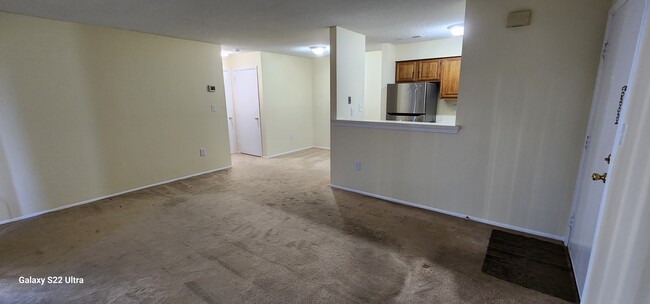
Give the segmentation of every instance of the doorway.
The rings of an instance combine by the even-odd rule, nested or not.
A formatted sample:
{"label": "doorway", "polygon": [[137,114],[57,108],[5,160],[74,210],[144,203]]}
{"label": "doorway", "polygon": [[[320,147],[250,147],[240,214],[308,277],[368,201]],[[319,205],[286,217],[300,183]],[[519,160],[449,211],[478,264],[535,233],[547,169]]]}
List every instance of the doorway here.
{"label": "doorway", "polygon": [[237,136],[238,152],[256,156],[263,156],[262,146],[261,123],[259,97],[258,76],[257,68],[240,69],[232,71],[232,82],[235,118],[235,127]]}
{"label": "doorway", "polygon": [[598,224],[607,185],[608,174],[615,159],[617,144],[615,139],[622,138],[624,130],[624,107],[628,90],[628,83],[636,53],[637,45],[645,10],[646,0],[621,0],[610,10],[605,42],[603,49],[585,144],[577,183],[572,215],[569,222],[568,247],[573,265],[578,290],[582,296],[588,286],[588,275],[595,237],[598,231]]}
{"label": "doorway", "polygon": [[226,106],[226,110],[228,121],[228,128],[230,149],[230,153],[234,154],[239,152],[237,141],[236,132],[236,127],[234,117],[234,106],[232,92],[232,83],[229,71],[224,69],[223,74],[225,92]]}

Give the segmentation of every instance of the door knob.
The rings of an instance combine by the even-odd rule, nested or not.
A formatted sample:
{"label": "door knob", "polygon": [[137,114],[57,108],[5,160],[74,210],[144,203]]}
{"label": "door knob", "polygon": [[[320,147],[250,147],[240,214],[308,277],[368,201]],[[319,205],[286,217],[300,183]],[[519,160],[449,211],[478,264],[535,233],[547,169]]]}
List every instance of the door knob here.
{"label": "door knob", "polygon": [[602,175],[597,173],[593,173],[592,176],[592,180],[595,181],[602,180],[604,184],[606,182],[607,174],[606,172],[602,174]]}
{"label": "door knob", "polygon": [[610,165],[611,158],[611,154],[610,154],[604,159],[608,165],[609,163]]}

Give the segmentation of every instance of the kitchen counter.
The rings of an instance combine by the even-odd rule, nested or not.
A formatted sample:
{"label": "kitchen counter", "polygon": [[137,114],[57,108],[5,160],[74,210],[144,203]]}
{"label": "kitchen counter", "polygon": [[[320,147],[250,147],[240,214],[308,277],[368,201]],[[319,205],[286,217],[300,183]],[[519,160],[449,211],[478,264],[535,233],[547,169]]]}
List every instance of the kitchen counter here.
{"label": "kitchen counter", "polygon": [[365,120],[361,121],[357,120],[345,120],[340,119],[336,120],[332,120],[331,124],[335,126],[341,126],[365,128],[369,128],[386,129],[406,131],[442,133],[452,134],[456,134],[460,131],[460,126],[448,124],[449,122],[436,123],[418,122],[391,121],[379,120]]}

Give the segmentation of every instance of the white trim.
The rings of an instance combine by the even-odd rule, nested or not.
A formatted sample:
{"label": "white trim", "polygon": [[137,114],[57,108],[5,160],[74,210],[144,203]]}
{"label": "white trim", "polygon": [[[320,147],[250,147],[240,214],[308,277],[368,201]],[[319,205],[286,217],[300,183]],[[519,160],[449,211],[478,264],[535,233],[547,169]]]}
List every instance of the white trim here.
{"label": "white trim", "polygon": [[262,158],[268,159],[286,155],[289,154],[313,148],[325,149],[329,150],[329,148],[323,148],[315,146],[309,146],[307,147],[298,149],[273,155],[269,156],[262,156]]}
{"label": "white trim", "polygon": [[456,134],[459,132],[460,126],[441,125],[433,123],[415,122],[382,121],[364,121],[342,120],[332,120],[331,125],[335,126],[363,128],[382,129],[405,131],[441,133],[452,134]]}
{"label": "white trim", "polygon": [[57,211],[95,202],[109,198],[140,190],[169,183],[176,181],[185,179],[201,175],[219,171],[231,168],[233,166],[227,166],[222,168],[214,169],[173,179],[160,182],[132,189],[111,194],[75,203],[55,208],[37,212],[24,215],[6,220],[0,221],[0,225],[8,224],[9,223],[26,219]]}
{"label": "white trim", "polygon": [[330,147],[318,146],[311,146],[314,148],[326,150],[330,150]]}
{"label": "white trim", "polygon": [[494,226],[525,233],[542,237],[561,241],[563,240],[563,236],[551,234],[529,229],[511,225],[480,218],[458,213],[423,205],[402,200],[353,189],[332,184],[330,184],[331,187],[338,189],[356,193],[380,199],[391,202],[409,206],[427,210],[436,212],[448,215]]}

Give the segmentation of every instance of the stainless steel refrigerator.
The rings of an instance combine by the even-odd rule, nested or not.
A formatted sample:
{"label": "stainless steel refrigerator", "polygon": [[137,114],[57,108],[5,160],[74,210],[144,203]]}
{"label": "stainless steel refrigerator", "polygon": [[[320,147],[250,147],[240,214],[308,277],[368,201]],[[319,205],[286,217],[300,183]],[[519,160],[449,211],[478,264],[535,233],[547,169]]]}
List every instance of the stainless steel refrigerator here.
{"label": "stainless steel refrigerator", "polygon": [[388,84],[387,89],[386,120],[401,121],[426,122],[435,122],[438,96],[439,91],[437,83],[425,82],[411,83]]}

